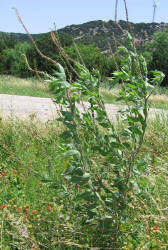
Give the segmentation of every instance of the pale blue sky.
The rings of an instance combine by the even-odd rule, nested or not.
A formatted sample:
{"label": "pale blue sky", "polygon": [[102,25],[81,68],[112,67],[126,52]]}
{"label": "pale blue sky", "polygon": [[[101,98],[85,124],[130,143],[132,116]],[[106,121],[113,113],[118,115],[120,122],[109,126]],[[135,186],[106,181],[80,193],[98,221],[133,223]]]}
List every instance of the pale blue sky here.
{"label": "pale blue sky", "polygon": [[[114,14],[115,0],[0,0],[0,31],[11,32],[19,32],[24,33],[24,30],[18,22],[12,7],[16,7],[19,11],[24,22],[31,33],[38,33],[47,32],[51,30],[55,21],[57,28],[61,28],[67,25],[78,24],[94,20],[105,20],[114,19]],[[152,22],[153,0],[127,0],[130,21],[135,22]],[[157,8],[156,15],[156,22],[168,22],[168,0],[159,0],[159,4]],[[125,20],[125,14],[123,6],[123,0],[118,0],[119,4],[118,19],[122,19]]]}

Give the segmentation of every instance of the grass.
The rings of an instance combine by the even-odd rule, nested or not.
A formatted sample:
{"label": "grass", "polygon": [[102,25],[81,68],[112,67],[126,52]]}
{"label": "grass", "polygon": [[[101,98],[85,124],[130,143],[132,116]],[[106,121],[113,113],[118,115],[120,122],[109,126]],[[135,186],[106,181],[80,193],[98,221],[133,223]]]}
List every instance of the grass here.
{"label": "grass", "polygon": [[[152,95],[151,96],[149,100],[150,100],[150,104],[151,108],[154,108],[167,110],[168,108],[168,89],[166,88],[156,88],[156,93]],[[116,87],[110,90],[107,88],[103,88],[101,89],[101,93],[103,97],[105,103],[114,104],[122,104],[121,102],[117,101],[117,98],[119,94],[120,88],[119,86]]]}
{"label": "grass", "polygon": [[[7,94],[16,95],[27,96],[40,97],[49,98],[53,95],[49,92],[47,84],[41,82],[37,80],[27,79],[21,79],[16,77],[10,76],[0,76],[0,94]],[[168,109],[168,89],[166,88],[157,88],[156,90],[156,94],[151,96],[150,98],[151,108]],[[121,102],[117,101],[117,97],[119,93],[120,89],[120,85],[110,90],[106,87],[101,87],[101,93],[103,97],[105,103],[112,104],[122,104]]]}
{"label": "grass", "polygon": [[[96,246],[96,249],[103,249],[104,239],[110,242],[110,235],[97,231],[96,225],[90,225],[82,223],[84,214],[74,208],[73,193],[76,188],[64,181],[63,174],[68,164],[68,159],[63,156],[64,146],[58,135],[62,131],[62,127],[57,123],[52,122],[44,124],[30,119],[27,121],[1,121],[0,126],[0,236],[0,248],[5,250],[10,249],[91,249]],[[127,222],[122,229],[122,233],[125,238],[124,242],[120,249],[168,249],[168,202],[167,197],[168,183],[167,179],[168,173],[167,165],[168,159],[168,125],[167,119],[163,117],[162,119],[158,118],[150,123],[147,132],[144,145],[141,154],[142,161],[147,157],[149,162],[144,175],[138,181],[140,185],[145,183],[146,188],[140,191],[135,188],[134,192],[129,194],[131,201],[129,204],[127,214]]]}
{"label": "grass", "polygon": [[43,97],[51,97],[51,95],[48,89],[48,88],[47,84],[46,84],[34,79],[23,79],[11,76],[0,76],[0,94],[4,94],[19,95],[24,96]]}

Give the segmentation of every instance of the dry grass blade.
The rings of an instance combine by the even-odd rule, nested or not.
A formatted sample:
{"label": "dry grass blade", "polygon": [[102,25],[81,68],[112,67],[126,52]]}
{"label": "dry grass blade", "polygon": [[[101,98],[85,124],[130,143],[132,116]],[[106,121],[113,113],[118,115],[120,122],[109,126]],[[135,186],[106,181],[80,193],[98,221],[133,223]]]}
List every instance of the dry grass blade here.
{"label": "dry grass blade", "polygon": [[[70,62],[74,62],[72,63],[77,64],[77,62],[67,55],[64,50],[60,43],[59,38],[56,37],[54,33],[55,32],[51,32],[51,37],[54,44],[55,44],[59,51],[61,56],[66,60],[67,64],[75,75],[79,78],[79,74],[77,72],[71,64]],[[71,77],[70,78],[71,80]]]}
{"label": "dry grass blade", "polygon": [[32,36],[28,30],[23,22],[17,9],[18,8],[13,7],[13,8],[15,11],[18,19],[24,29],[28,35],[32,42],[32,43],[34,46],[39,55],[43,58],[49,61],[55,65],[59,65],[58,64],[56,61],[49,57],[45,55],[41,52],[37,46],[35,41],[34,40]]}

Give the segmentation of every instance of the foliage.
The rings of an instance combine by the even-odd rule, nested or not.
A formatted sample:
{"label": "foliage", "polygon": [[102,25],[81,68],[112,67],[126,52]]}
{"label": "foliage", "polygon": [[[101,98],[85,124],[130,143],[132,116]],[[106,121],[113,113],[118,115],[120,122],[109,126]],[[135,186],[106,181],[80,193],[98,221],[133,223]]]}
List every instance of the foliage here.
{"label": "foliage", "polygon": [[[92,225],[84,222],[86,215],[83,204],[83,210],[78,211],[82,207],[83,201],[81,201],[81,207],[77,207],[74,198],[79,187],[68,182],[63,181],[64,172],[72,160],[60,153],[64,151],[64,140],[59,136],[63,131],[62,126],[54,122],[41,123],[36,120],[31,120],[21,121],[17,119],[6,121],[1,121],[0,128],[0,183],[1,187],[0,192],[0,227],[1,241],[0,245],[2,249],[55,249],[88,249],[92,248],[103,249],[103,236],[105,241],[112,245],[111,238],[111,233],[104,230],[99,231],[97,225],[93,223]],[[168,205],[167,194],[168,184],[167,180],[168,172],[167,168],[168,154],[168,130],[167,117],[162,119],[156,118],[148,124],[147,132],[140,156],[143,163],[148,154],[148,166],[141,178],[137,178],[138,186],[140,186],[140,192],[136,187],[129,193],[130,201],[127,208],[127,215],[126,220],[121,229],[121,233],[124,241],[120,248],[127,249],[161,249],[167,247],[168,237],[167,232],[168,222],[167,218],[168,214]],[[96,164],[100,164],[100,159],[99,154],[94,156],[94,160]],[[115,127],[118,130],[126,125],[121,123]],[[106,173],[109,175],[110,171]]]}
{"label": "foliage", "polygon": [[[73,75],[73,71],[65,59],[63,59],[59,49],[60,45],[64,49],[67,55],[68,56],[75,60],[80,61],[81,56],[87,68],[90,70],[94,68],[99,70],[102,76],[102,77],[109,76],[111,72],[115,69],[115,65],[113,59],[101,54],[100,50],[93,45],[87,45],[81,44],[74,45],[71,37],[66,35],[62,33],[59,33],[59,44],[57,47],[53,42],[50,34],[40,36],[36,43],[38,47],[44,54],[58,62],[63,63],[65,67],[67,67],[69,72]],[[31,77],[33,73],[29,71],[24,61],[22,54],[26,54],[31,67],[39,70],[51,74],[55,68],[53,64],[45,60],[42,60],[41,57],[33,47],[33,46],[26,42],[22,43],[16,42],[11,46],[10,42],[6,43],[3,39],[0,42],[1,47],[0,52],[0,72],[3,74],[9,74],[22,77]],[[74,64],[71,60],[70,64],[74,66]],[[75,50],[78,46],[79,51]]]}
{"label": "foliage", "polygon": [[[102,54],[98,48],[96,48],[94,44],[89,45],[85,45],[80,43],[77,43],[76,46],[72,45],[74,46],[67,47],[66,46],[65,51],[70,57],[71,58],[81,63],[85,63],[83,64],[86,65],[87,69],[91,71],[93,68],[98,70],[100,73],[102,77],[102,78],[106,76],[110,76],[111,72],[113,72],[115,69],[114,61],[106,56]],[[77,51],[78,49],[78,53]]]}
{"label": "foliage", "polygon": [[[61,136],[64,141],[63,155],[69,159],[69,165],[65,173],[64,177],[71,187],[70,194],[73,190],[73,202],[75,207],[79,214],[83,214],[83,224],[96,225],[98,232],[103,232],[101,239],[102,244],[101,247],[118,247],[123,241],[121,234],[122,228],[127,227],[126,219],[128,204],[131,200],[129,194],[134,188],[141,189],[138,185],[137,179],[142,177],[147,168],[147,162],[139,159],[139,154],[142,146],[147,125],[148,107],[148,100],[153,90],[152,86],[149,82],[147,76],[147,69],[145,59],[137,54],[134,49],[131,36],[127,33],[126,47],[120,47],[119,52],[122,57],[122,64],[121,71],[117,71],[113,73],[113,80],[111,84],[113,86],[121,80],[123,84],[119,99],[123,101],[127,106],[126,110],[121,111],[124,126],[119,132],[115,130],[114,124],[109,119],[99,92],[100,84],[100,73],[94,69],[91,74],[84,66],[77,65],[80,77],[77,81],[68,82],[63,67],[58,64],[59,72],[55,72],[56,77],[51,80],[50,87],[55,96],[55,102],[61,105],[61,116],[58,120],[66,127]],[[90,106],[88,110],[84,109],[81,115],[76,103],[80,103],[82,94],[87,96]],[[155,71],[151,83],[155,85],[160,84],[164,77],[161,72]],[[94,161],[99,156],[99,162]],[[108,235],[108,241],[106,240],[106,232]],[[142,189],[146,185],[142,183]]]}
{"label": "foliage", "polygon": [[[53,43],[50,32],[49,34],[41,35],[40,37],[36,42],[37,45],[40,50],[41,51],[46,55],[51,58],[57,61],[59,58],[59,50],[57,46]],[[53,64],[45,60],[42,60],[41,57],[34,48],[33,46],[32,46],[30,51],[26,54],[30,60],[29,61],[33,68],[34,68],[34,61],[35,59],[35,64],[37,69],[41,71],[47,72],[51,74],[55,68]],[[63,33],[59,33],[59,42],[62,47],[64,47],[72,45],[72,40],[71,36],[67,36],[67,35]]]}
{"label": "foliage", "polygon": [[1,62],[2,60],[1,68],[1,72],[4,74],[10,74],[18,76],[25,77],[30,76],[31,74],[28,69],[26,65],[23,57],[22,54],[26,54],[30,49],[30,45],[27,43],[21,43],[23,44],[18,43],[13,47],[15,48],[7,48],[2,51],[1,56]]}
{"label": "foliage", "polygon": [[168,36],[168,30],[163,30],[165,31],[158,31],[155,33],[154,34],[151,41],[145,44],[145,51],[144,55],[147,59],[149,67],[149,70],[151,70],[155,69],[163,71],[166,77],[165,78],[163,82],[164,85],[167,85],[168,79],[167,77],[168,75]]}

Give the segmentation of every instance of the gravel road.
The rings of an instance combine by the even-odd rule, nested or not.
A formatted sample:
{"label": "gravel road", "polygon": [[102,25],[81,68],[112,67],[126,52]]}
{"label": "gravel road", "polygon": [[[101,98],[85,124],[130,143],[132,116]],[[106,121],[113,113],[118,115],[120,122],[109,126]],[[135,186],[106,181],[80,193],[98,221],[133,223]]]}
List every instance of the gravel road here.
{"label": "gravel road", "polygon": [[[30,117],[30,115],[35,115],[36,117],[42,121],[53,120],[57,115],[58,106],[54,104],[52,100],[49,98],[42,98],[36,97],[22,96],[12,95],[0,94],[0,117],[4,118],[11,117],[13,118],[16,117],[23,119],[26,119]],[[118,111],[122,106],[111,104],[106,104],[106,110],[108,114],[110,119],[115,119]],[[163,114],[167,116],[168,116],[168,111],[166,111],[159,109],[150,109],[149,117],[151,118],[155,118],[156,114],[160,115]],[[79,104],[79,108],[82,113],[83,107],[84,106],[80,105]],[[84,101],[84,105],[87,109],[88,103]]]}

